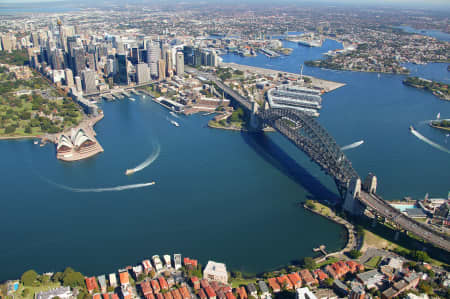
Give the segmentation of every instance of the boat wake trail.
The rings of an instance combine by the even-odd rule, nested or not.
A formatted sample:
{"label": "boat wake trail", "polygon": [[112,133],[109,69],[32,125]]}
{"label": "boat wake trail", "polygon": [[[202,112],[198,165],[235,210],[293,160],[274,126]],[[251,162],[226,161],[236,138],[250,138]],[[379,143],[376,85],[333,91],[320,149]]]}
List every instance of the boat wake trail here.
{"label": "boat wake trail", "polygon": [[432,141],[421,134],[414,129],[410,129],[411,133],[419,139],[435,148],[447,153],[450,154],[450,150]]}
{"label": "boat wake trail", "polygon": [[123,185],[111,187],[91,188],[75,188],[68,186],[62,185],[54,182],[40,175],[39,176],[40,178],[50,184],[62,189],[74,192],[107,192],[122,191],[131,189],[135,189],[147,187],[151,186],[155,184],[155,182],[149,182],[137,184]]}
{"label": "boat wake trail", "polygon": [[155,144],[154,148],[155,148],[151,155],[143,162],[131,170],[134,172],[132,173],[140,171],[147,167],[151,164],[159,157],[160,151],[160,146],[159,144]]}
{"label": "boat wake trail", "polygon": [[360,141],[355,142],[351,144],[341,147],[342,152],[343,151],[355,148],[361,146],[364,142],[364,140],[360,140]]}

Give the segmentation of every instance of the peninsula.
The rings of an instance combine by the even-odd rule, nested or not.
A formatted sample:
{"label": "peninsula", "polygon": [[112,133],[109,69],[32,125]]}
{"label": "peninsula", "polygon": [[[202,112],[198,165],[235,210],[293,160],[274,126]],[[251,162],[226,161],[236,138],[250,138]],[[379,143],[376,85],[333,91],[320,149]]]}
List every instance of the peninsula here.
{"label": "peninsula", "polygon": [[443,83],[422,78],[416,77],[407,77],[404,81],[403,79],[403,84],[416,88],[423,89],[429,92],[443,100],[450,101],[450,92],[448,84]]}

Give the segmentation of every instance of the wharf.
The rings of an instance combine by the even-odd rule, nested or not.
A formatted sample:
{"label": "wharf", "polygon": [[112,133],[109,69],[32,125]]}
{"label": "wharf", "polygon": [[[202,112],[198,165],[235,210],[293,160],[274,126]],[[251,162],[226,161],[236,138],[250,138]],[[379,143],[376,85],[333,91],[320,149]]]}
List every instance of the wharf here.
{"label": "wharf", "polygon": [[[231,67],[231,68],[243,71],[248,71],[264,75],[275,76],[279,73],[287,74],[287,75],[295,77],[300,78],[300,74],[299,74],[263,68],[244,65],[233,63],[222,63],[221,66],[226,67]],[[311,84],[315,87],[317,87],[327,92],[329,92],[344,86],[347,84],[343,83],[335,82],[316,78],[308,75],[304,75],[312,80]]]}

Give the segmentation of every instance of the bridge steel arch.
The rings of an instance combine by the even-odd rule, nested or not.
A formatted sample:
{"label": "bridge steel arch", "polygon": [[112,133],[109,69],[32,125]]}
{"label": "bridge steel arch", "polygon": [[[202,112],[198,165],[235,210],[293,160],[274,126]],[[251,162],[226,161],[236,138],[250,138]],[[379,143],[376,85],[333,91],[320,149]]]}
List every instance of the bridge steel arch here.
{"label": "bridge steel arch", "polygon": [[275,129],[285,136],[308,156],[309,158],[320,166],[322,170],[333,178],[338,188],[341,197],[344,198],[347,190],[348,184],[352,178],[359,177],[352,165],[350,161],[341,150],[341,149],[336,143],[333,137],[312,117],[298,110],[287,108],[272,108],[258,112],[258,115],[262,123]]}

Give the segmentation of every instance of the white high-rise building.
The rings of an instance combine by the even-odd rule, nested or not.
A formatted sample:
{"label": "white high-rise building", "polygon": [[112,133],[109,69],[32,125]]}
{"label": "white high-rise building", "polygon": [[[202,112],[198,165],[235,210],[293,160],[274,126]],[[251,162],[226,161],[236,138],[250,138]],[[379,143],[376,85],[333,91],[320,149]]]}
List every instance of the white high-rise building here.
{"label": "white high-rise building", "polygon": [[86,93],[92,93],[97,91],[95,79],[95,71],[87,69],[82,71],[82,77],[83,91]]}
{"label": "white high-rise building", "polygon": [[147,59],[150,69],[150,73],[152,77],[158,77],[158,62],[161,56],[161,51],[159,45],[153,42],[149,42],[147,46]]}
{"label": "white high-rise building", "polygon": [[75,76],[75,80],[76,88],[77,92],[81,93],[82,91],[82,84],[80,76]]}
{"label": "white high-rise building", "polygon": [[138,84],[141,84],[146,83],[150,81],[150,70],[147,64],[143,63],[140,63],[136,65],[136,79]]}
{"label": "white high-rise building", "polygon": [[67,68],[64,71],[65,76],[65,80],[66,84],[68,87],[72,87],[74,86],[74,82],[73,73],[71,69]]}
{"label": "white high-rise building", "polygon": [[176,53],[176,72],[177,76],[182,76],[184,73],[184,56],[183,52],[180,52],[180,51]]}

